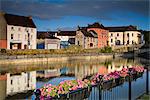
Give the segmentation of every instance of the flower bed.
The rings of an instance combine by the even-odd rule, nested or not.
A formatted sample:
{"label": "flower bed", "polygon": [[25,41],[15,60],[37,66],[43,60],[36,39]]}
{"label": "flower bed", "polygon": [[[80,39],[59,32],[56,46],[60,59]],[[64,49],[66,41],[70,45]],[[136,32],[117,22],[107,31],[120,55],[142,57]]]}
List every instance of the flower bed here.
{"label": "flower bed", "polygon": [[[89,80],[85,79],[86,80],[81,81],[83,80],[70,80],[59,82],[61,83],[57,86],[52,85],[50,84],[46,85],[38,90],[42,93],[38,93],[40,94],[40,99],[43,99],[44,100],[44,98],[54,99],[58,98],[61,99],[65,99],[69,96],[68,95],[77,93],[75,94],[77,94],[80,90],[82,95],[84,92],[84,95],[86,90],[87,92],[87,89],[91,87],[91,82]],[[87,96],[82,96],[85,97]],[[89,93],[88,91],[87,93]]]}
{"label": "flower bed", "polygon": [[136,79],[142,76],[144,71],[144,69],[143,67],[139,67],[135,66],[137,67],[128,68],[124,68],[120,71],[118,71],[112,72],[106,75],[102,75],[98,73],[92,76],[91,78],[82,80],[70,80],[59,82],[61,83],[57,86],[52,85],[50,84],[46,85],[39,89],[35,92],[36,97],[42,99],[40,100],[51,99],[68,99],[66,98],[74,99],[74,97],[79,99],[83,99],[88,98],[89,94],[90,95],[92,85],[93,86],[97,86],[99,84],[103,90],[110,89],[116,86],[120,85],[124,83],[124,81],[131,81]]}

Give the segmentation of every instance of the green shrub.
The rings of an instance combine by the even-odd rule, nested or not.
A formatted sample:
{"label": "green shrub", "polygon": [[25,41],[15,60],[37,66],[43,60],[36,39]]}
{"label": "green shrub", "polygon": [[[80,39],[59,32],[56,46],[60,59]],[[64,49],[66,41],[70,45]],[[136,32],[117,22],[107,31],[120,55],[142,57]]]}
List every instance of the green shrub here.
{"label": "green shrub", "polygon": [[105,47],[99,50],[101,51],[99,52],[104,53],[112,53],[113,52],[111,47]]}
{"label": "green shrub", "polygon": [[2,53],[6,53],[6,49],[1,49],[0,52]]}

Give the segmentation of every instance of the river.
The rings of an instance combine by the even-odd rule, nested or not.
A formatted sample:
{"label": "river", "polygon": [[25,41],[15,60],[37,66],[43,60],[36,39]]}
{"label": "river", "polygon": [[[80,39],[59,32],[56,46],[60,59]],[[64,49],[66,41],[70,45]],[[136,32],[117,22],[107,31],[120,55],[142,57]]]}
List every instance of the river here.
{"label": "river", "polygon": [[[44,62],[30,63],[25,63],[25,62],[21,64],[15,63],[11,64],[8,63],[0,65],[0,100],[11,99],[29,99],[34,100],[35,98],[34,94],[29,90],[31,90],[39,88],[43,86],[46,84],[58,85],[59,83],[60,82],[65,80],[82,79],[86,77],[87,76],[92,75],[96,73],[106,74],[112,72],[116,70],[118,71],[122,69],[124,67],[141,66],[145,66],[148,62],[142,59],[138,58],[132,59],[117,58],[113,59],[96,59],[88,60],[84,59],[80,60],[73,59],[68,61],[62,62],[60,61],[55,63],[51,62],[51,63],[43,61]],[[146,91],[146,89],[142,87],[146,85],[143,84],[146,84],[145,78],[146,76],[144,72],[144,75],[136,81],[133,82],[133,88],[135,88],[131,91],[134,92],[132,98],[134,99],[136,98]],[[103,96],[102,98],[111,100],[109,99],[116,97],[117,95],[118,100],[121,99],[126,99],[128,98],[128,94],[126,89],[127,87],[127,82],[123,85],[116,88],[122,88],[123,92],[119,95],[117,91],[119,90],[111,90],[114,91],[113,95],[109,93],[111,91],[107,91],[108,93],[106,94],[110,94],[108,98]],[[94,100],[92,96],[90,96],[89,99]],[[138,87],[138,90],[136,90],[136,87]]]}

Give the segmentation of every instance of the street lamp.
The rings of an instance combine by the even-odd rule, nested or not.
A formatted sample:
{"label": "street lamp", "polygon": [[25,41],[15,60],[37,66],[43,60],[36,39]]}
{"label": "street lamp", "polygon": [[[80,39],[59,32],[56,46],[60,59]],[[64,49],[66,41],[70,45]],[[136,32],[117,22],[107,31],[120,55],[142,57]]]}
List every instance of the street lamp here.
{"label": "street lamp", "polygon": [[30,36],[29,29],[27,28],[24,30],[27,32],[28,36],[28,49],[30,49]]}

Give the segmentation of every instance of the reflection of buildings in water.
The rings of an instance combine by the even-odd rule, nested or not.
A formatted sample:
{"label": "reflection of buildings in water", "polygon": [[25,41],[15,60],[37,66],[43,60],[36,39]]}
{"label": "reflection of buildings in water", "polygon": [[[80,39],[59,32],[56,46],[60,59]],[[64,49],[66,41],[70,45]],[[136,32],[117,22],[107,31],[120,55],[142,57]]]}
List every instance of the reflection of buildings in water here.
{"label": "reflection of buildings in water", "polygon": [[[2,80],[0,79],[1,88],[4,88],[3,91],[0,92],[0,95],[4,95],[2,96],[4,97],[0,96],[0,97],[5,98],[7,95],[11,95],[22,92],[26,92],[26,91],[35,89],[36,87],[36,71],[31,71],[33,72],[22,72],[18,74],[12,74],[8,73],[4,75],[6,76],[5,80]],[[5,93],[2,92],[6,91],[5,92]]]}
{"label": "reflection of buildings in water", "polygon": [[44,78],[49,78],[59,76],[61,75],[60,70],[61,69],[47,69],[49,70],[37,71],[37,77]]}
{"label": "reflection of buildings in water", "polygon": [[92,65],[85,65],[79,66],[75,66],[75,77],[78,79],[82,79],[86,77],[87,76],[93,75],[93,74],[97,73],[101,73],[102,74],[107,73],[107,70],[105,66],[97,65],[98,64],[94,65],[90,64]]}
{"label": "reflection of buildings in water", "polygon": [[32,90],[36,88],[36,71],[31,71],[33,72],[22,72],[19,74],[13,74],[15,75],[8,73],[7,76],[7,94],[11,94],[17,92],[22,92],[28,90]]}
{"label": "reflection of buildings in water", "polygon": [[123,64],[125,65],[121,64],[115,64],[113,61],[111,65],[108,65],[108,73],[116,71],[120,71],[124,68],[131,68],[133,66],[130,64]]}
{"label": "reflection of buildings in water", "polygon": [[122,60],[124,61],[120,60],[122,61],[117,62],[119,61],[110,62],[112,63],[107,65],[101,64],[85,64],[81,65],[83,64],[79,65],[76,65],[75,68],[75,77],[78,79],[82,79],[87,76],[92,75],[96,73],[105,74],[107,74],[111,72],[118,71],[122,70],[122,68],[130,68],[136,63],[132,62],[128,62],[127,60]]}
{"label": "reflection of buildings in water", "polygon": [[6,96],[6,85],[7,75],[0,75],[0,100],[4,100]]}

